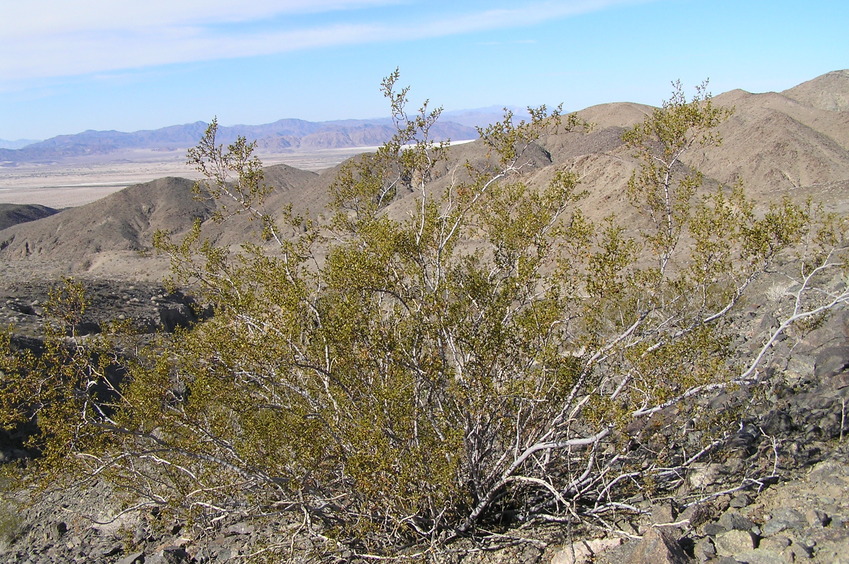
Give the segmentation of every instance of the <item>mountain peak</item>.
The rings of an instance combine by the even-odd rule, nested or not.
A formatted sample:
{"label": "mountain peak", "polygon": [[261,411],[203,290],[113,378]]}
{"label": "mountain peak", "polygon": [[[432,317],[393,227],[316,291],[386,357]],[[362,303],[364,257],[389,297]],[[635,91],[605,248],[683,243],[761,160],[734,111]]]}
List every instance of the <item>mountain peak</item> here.
{"label": "mountain peak", "polygon": [[849,111],[849,69],[843,69],[829,72],[782,92],[782,94],[801,103],[818,109],[830,111]]}

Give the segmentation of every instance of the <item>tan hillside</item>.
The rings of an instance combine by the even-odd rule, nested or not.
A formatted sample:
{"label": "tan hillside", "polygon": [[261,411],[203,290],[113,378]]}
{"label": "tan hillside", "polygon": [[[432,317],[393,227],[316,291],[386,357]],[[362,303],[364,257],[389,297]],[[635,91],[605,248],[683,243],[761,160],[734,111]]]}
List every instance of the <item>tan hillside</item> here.
{"label": "tan hillside", "polygon": [[849,152],[829,136],[793,118],[786,112],[753,105],[749,108],[738,108],[733,116],[719,128],[723,138],[722,146],[706,155],[705,172],[723,182],[733,182],[736,177],[744,178],[754,191],[759,192],[821,184],[845,178],[849,168]]}
{"label": "tan hillside", "polygon": [[772,111],[784,114],[804,125],[831,138],[845,149],[849,149],[849,112],[844,111],[822,109],[799,101],[789,96],[785,93],[772,93],[754,94],[739,90],[734,90],[715,97],[715,102],[720,105],[734,107],[739,114],[748,116],[751,112],[766,111]]}
{"label": "tan hillside", "polygon": [[194,182],[179,178],[164,178],[152,182],[129,187],[103,199],[81,207],[68,209],[44,219],[14,226],[0,232],[0,243],[3,247],[3,256],[9,260],[33,257],[81,263],[99,253],[109,251],[128,251],[137,252],[149,248],[153,233],[159,229],[182,231],[190,227],[195,218],[207,219],[213,208],[210,203],[195,200],[191,190]]}
{"label": "tan hillside", "polygon": [[609,103],[592,106],[577,112],[581,118],[593,124],[599,129],[603,129],[611,127],[629,127],[641,122],[647,114],[651,113],[653,108],[650,106],[626,102],[620,102],[616,103]]}
{"label": "tan hillside", "polygon": [[849,110],[849,68],[830,72],[782,92],[786,96],[806,105],[828,111],[844,112]]}
{"label": "tan hillside", "polygon": [[[836,71],[780,93],[753,94],[737,89],[714,97],[716,105],[734,107],[734,115],[720,127],[723,145],[687,155],[685,163],[702,169],[710,183],[730,184],[741,178],[750,194],[763,205],[785,195],[800,199],[810,197],[834,210],[849,212],[849,107],[845,102],[849,93],[849,71]],[[11,261],[25,258],[93,266],[105,264],[94,257],[99,253],[125,253],[128,257],[150,247],[153,232],[164,228],[178,235],[188,229],[195,217],[206,218],[212,214],[212,203],[195,201],[191,194],[192,181],[168,177],[150,183],[133,186],[94,203],[0,231],[0,258]],[[523,173],[528,182],[539,185],[547,181],[557,170],[568,169],[577,172],[590,195],[580,204],[587,216],[597,220],[612,213],[631,214],[624,189],[636,162],[621,140],[622,131],[642,120],[653,108],[631,102],[596,105],[578,113],[595,127],[590,132],[553,132],[530,149]],[[263,210],[275,216],[289,203],[296,212],[321,217],[329,201],[329,190],[339,166],[319,174],[281,165],[266,168],[266,181],[275,188]],[[463,162],[484,163],[487,151],[479,141],[451,147],[449,160],[441,166],[432,189],[439,190],[463,176]],[[208,232],[219,244],[238,244],[250,237],[248,233],[258,228],[255,223],[228,221],[210,227]],[[401,193],[386,212],[397,218],[406,215],[416,195]]]}

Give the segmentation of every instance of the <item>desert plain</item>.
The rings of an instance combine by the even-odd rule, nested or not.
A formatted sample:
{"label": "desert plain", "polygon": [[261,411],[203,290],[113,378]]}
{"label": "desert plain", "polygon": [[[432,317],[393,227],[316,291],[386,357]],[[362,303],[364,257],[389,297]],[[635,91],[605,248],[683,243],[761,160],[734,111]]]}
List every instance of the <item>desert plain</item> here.
{"label": "desert plain", "polygon": [[[0,167],[0,204],[37,204],[59,209],[81,206],[100,199],[129,186],[167,177],[199,178],[198,174],[186,161],[186,150],[161,151],[138,149],[118,154],[101,155],[90,157],[80,157],[56,163],[41,164],[25,163],[14,166]],[[354,155],[373,149],[369,147],[317,149],[289,154],[259,154],[265,165],[284,164],[304,170],[317,171],[331,167]]]}

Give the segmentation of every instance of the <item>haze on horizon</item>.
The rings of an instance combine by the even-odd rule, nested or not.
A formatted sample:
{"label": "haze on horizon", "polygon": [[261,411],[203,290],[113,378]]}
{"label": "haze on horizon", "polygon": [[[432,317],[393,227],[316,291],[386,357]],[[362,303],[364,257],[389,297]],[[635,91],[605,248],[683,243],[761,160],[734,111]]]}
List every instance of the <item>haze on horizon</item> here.
{"label": "haze on horizon", "polygon": [[7,3],[0,25],[0,51],[14,55],[0,58],[0,139],[40,139],[92,129],[132,131],[218,118],[223,125],[268,123],[287,116],[316,121],[384,116],[389,112],[377,89],[381,78],[399,66],[403,84],[411,84],[413,105],[426,97],[449,110],[509,105],[563,104],[570,111],[605,102],[624,101],[657,104],[669,95],[671,80],[680,79],[688,88],[708,78],[714,94],[739,87],[753,92],[779,91],[829,71],[849,67],[849,46],[844,27],[849,18],[849,3],[828,1],[706,2],[691,0],[474,0],[463,2],[436,0],[262,0],[239,6],[227,0],[151,0],[141,3],[130,0],[32,0],[26,3]]}

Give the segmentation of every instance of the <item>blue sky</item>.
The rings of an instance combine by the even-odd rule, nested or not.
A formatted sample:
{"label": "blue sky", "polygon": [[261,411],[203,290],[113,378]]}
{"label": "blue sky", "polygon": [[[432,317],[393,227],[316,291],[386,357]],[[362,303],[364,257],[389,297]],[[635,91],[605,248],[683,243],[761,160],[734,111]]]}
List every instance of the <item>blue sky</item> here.
{"label": "blue sky", "polygon": [[219,117],[222,125],[267,123],[285,117],[319,120],[384,116],[388,111],[378,89],[381,78],[400,66],[403,84],[411,85],[414,104],[426,97],[449,110],[492,106],[563,105],[568,111],[614,100],[658,104],[669,94],[672,79],[691,86],[709,77],[713,94],[739,87],[754,92],[782,90],[832,70],[849,68],[849,3],[844,0],[562,0],[558,1],[450,0],[253,0],[247,3],[215,0],[0,0],[0,139],[43,138],[90,129],[140,130]]}

